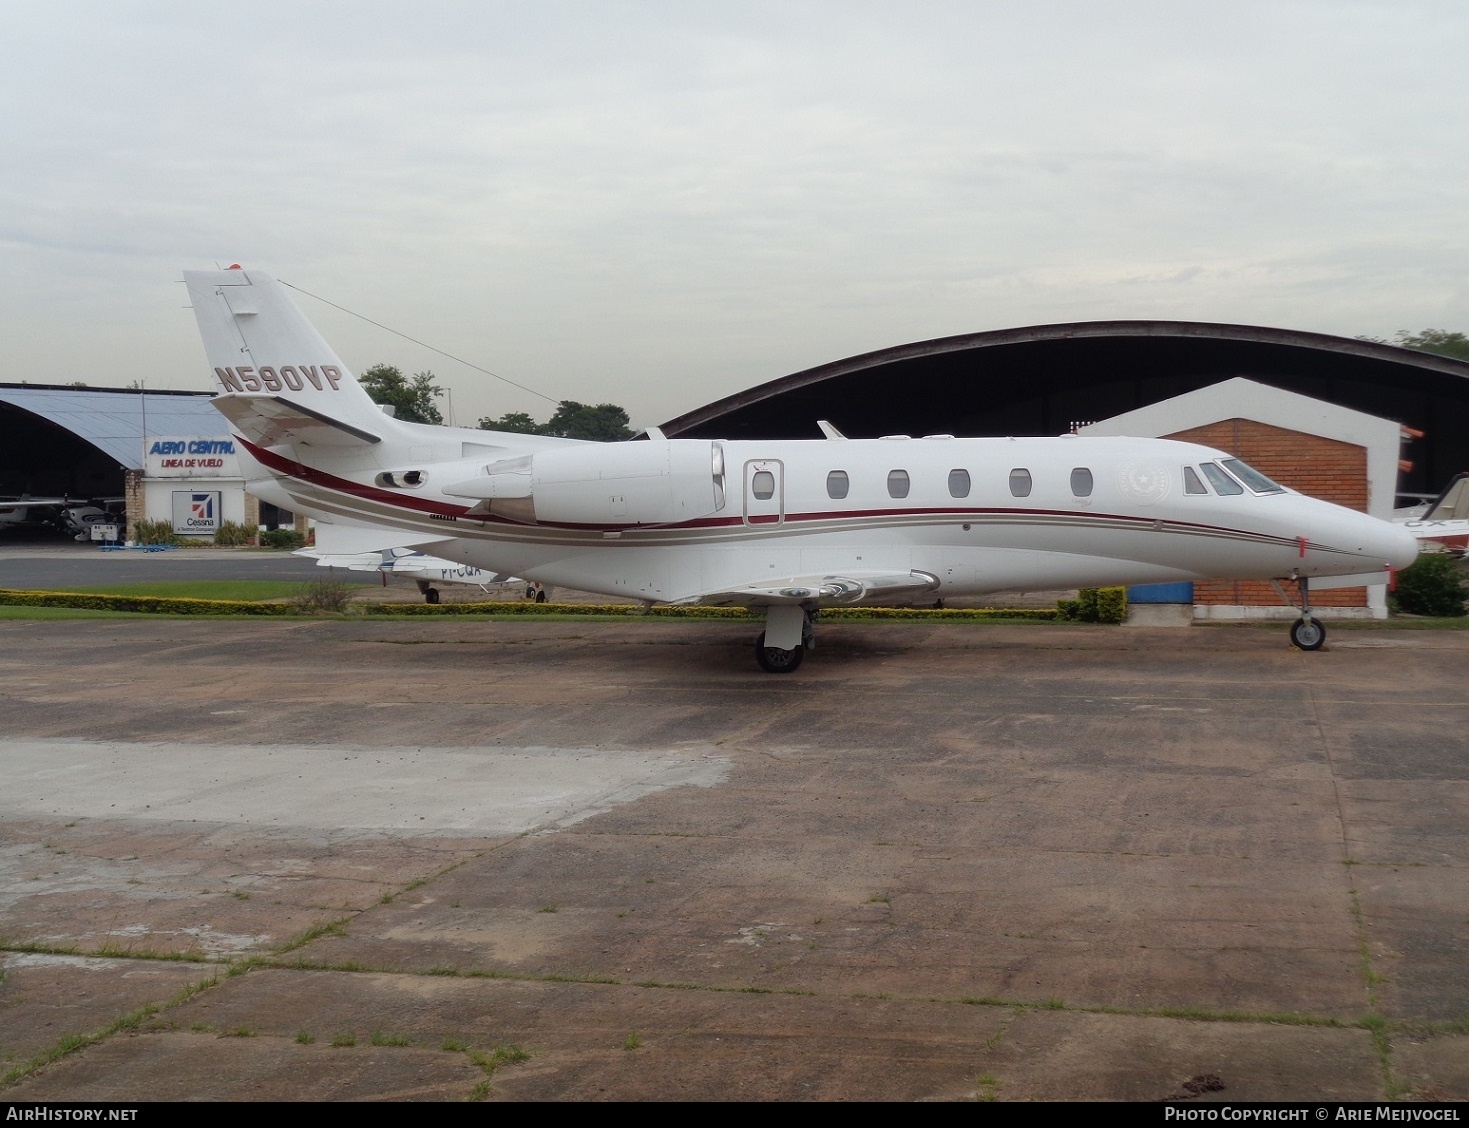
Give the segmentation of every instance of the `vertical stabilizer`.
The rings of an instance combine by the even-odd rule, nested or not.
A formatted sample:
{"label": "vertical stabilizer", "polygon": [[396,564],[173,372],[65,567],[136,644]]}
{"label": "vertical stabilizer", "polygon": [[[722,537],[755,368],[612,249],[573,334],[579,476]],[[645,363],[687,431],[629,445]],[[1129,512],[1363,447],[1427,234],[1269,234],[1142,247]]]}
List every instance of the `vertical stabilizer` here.
{"label": "vertical stabilizer", "polygon": [[205,347],[221,410],[237,423],[258,410],[315,419],[361,436],[382,436],[394,425],[368,396],[349,369],[294,304],[279,281],[265,272],[237,269],[184,272],[184,277]]}

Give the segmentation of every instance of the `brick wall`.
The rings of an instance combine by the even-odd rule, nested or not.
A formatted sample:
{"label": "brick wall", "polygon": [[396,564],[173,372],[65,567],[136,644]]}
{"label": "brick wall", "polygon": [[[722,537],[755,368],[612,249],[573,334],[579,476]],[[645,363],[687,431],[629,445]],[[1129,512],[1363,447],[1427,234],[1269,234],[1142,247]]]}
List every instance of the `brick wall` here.
{"label": "brick wall", "polygon": [[[1368,504],[1367,453],[1363,447],[1237,417],[1165,437],[1205,445],[1233,454],[1281,484],[1311,496],[1365,512]],[[1281,606],[1280,597],[1267,581],[1208,581],[1195,584],[1195,605]],[[1311,592],[1312,607],[1367,607],[1366,588],[1346,588]]]}

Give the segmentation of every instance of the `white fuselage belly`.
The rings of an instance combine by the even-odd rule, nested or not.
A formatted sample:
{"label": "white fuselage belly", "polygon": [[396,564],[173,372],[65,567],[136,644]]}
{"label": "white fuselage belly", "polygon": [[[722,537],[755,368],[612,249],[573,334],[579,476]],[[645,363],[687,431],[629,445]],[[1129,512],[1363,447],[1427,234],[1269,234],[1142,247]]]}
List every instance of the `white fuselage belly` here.
{"label": "white fuselage belly", "polygon": [[[340,461],[314,457],[309,470],[281,451],[257,451],[303,512],[422,535],[435,555],[560,586],[643,600],[678,601],[788,577],[861,572],[926,572],[937,578],[937,596],[1228,577],[1242,579],[1367,573],[1412,560],[1411,537],[1374,518],[1294,493],[1187,493],[1183,467],[1228,457],[1208,448],[1163,439],[1067,438],[754,441],[656,440],[598,448],[669,468],[671,487],[645,465],[567,484],[548,469],[523,472],[524,493],[537,504],[536,525],[474,516],[463,487],[490,482],[497,469],[490,457],[420,462],[433,473],[416,489],[383,489],[381,471],[410,469],[415,461],[390,448]],[[628,524],[649,482],[675,501],[667,523]],[[494,443],[491,433],[434,427],[440,451]],[[546,507],[574,495],[578,521],[559,521]],[[846,473],[847,496],[833,497],[827,483],[833,470]],[[1032,487],[1025,497],[1011,491],[1012,472],[1026,470]],[[1079,496],[1073,471],[1089,471],[1090,494]],[[955,470],[968,476],[968,496],[953,496]],[[907,474],[907,496],[889,483],[894,470]]]}

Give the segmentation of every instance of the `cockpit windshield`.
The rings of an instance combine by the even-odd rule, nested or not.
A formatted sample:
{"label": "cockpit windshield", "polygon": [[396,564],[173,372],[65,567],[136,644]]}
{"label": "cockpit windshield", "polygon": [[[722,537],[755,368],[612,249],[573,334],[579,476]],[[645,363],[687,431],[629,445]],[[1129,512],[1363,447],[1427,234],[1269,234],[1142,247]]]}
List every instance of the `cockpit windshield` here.
{"label": "cockpit windshield", "polygon": [[1283,487],[1239,459],[1224,459],[1221,464],[1255,493],[1262,494],[1286,492]]}
{"label": "cockpit windshield", "polygon": [[1223,471],[1218,465],[1212,462],[1204,462],[1199,466],[1217,493],[1223,496],[1240,494],[1244,492],[1240,484]]}

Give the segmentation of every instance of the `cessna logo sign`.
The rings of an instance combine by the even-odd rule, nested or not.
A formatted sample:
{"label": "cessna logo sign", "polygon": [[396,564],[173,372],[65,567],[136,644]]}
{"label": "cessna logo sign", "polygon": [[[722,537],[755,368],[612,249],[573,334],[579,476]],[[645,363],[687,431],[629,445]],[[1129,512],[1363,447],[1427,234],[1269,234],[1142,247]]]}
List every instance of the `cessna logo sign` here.
{"label": "cessna logo sign", "polygon": [[336,365],[284,365],[279,367],[263,366],[257,369],[250,366],[214,368],[215,374],[226,392],[299,391],[309,386],[317,390],[338,391],[344,374]]}
{"label": "cessna logo sign", "polygon": [[221,495],[219,491],[181,491],[173,493],[173,528],[175,533],[212,534],[218,530],[220,522]]}
{"label": "cessna logo sign", "polygon": [[198,478],[238,477],[240,473],[233,440],[213,438],[151,438],[146,443],[146,467],[149,477]]}

